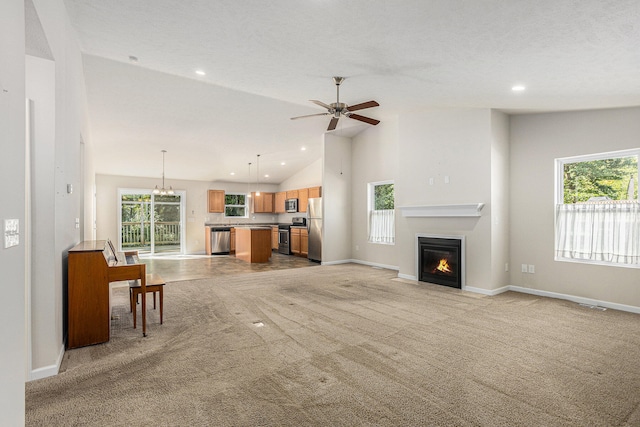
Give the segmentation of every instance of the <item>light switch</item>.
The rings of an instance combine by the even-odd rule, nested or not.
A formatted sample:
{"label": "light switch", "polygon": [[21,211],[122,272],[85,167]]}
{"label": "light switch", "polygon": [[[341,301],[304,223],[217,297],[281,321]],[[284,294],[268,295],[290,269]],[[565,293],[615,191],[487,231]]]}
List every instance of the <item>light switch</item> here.
{"label": "light switch", "polygon": [[19,219],[4,219],[4,248],[7,248],[19,245]]}

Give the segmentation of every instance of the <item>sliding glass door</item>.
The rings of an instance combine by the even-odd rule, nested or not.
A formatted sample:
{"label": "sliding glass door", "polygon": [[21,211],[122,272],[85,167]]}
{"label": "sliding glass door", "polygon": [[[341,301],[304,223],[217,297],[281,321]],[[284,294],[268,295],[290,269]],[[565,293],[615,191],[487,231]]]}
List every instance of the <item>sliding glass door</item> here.
{"label": "sliding glass door", "polygon": [[119,189],[119,239],[121,251],[136,250],[142,253],[182,253],[184,244],[184,207],[185,197],[184,192],[176,191],[175,195],[156,195],[138,190]]}

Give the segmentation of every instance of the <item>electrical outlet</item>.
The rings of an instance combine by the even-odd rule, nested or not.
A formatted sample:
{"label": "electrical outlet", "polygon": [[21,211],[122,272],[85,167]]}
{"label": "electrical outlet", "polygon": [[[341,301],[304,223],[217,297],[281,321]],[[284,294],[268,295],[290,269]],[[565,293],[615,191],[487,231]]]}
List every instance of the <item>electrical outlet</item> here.
{"label": "electrical outlet", "polygon": [[532,273],[531,274],[535,273],[535,266],[533,265],[528,265],[528,273]]}
{"label": "electrical outlet", "polygon": [[527,264],[522,264],[521,266],[521,270],[523,273],[527,273],[528,271],[528,269]]}
{"label": "electrical outlet", "polygon": [[507,263],[505,263],[505,272],[508,272],[509,270],[509,264]]}

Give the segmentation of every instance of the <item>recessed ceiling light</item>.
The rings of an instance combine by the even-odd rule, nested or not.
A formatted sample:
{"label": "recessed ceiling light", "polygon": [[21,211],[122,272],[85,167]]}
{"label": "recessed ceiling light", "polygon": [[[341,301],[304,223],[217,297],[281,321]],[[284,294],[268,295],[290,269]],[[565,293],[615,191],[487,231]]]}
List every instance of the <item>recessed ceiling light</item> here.
{"label": "recessed ceiling light", "polygon": [[235,175],[235,172],[231,172],[230,175]]}
{"label": "recessed ceiling light", "polygon": [[202,70],[196,70],[195,73],[201,76],[203,76],[207,74]]}
{"label": "recessed ceiling light", "polygon": [[283,166],[287,164],[283,161],[284,162],[281,162],[282,167]]}
{"label": "recessed ceiling light", "polygon": [[267,178],[270,176],[267,174],[265,174],[264,177]]}
{"label": "recessed ceiling light", "polygon": [[305,151],[306,149],[306,147],[301,147],[301,151]]}
{"label": "recessed ceiling light", "polygon": [[512,87],[512,91],[517,92],[523,91],[527,88],[525,86],[521,85],[516,85]]}

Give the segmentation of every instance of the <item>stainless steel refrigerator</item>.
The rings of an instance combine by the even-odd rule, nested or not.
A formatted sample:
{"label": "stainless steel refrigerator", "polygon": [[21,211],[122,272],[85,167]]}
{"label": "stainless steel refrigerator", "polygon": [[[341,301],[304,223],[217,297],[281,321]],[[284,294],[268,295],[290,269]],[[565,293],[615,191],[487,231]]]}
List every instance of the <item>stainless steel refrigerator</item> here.
{"label": "stainless steel refrigerator", "polygon": [[307,215],[308,243],[308,259],[319,262],[322,262],[322,241],[323,229],[322,206],[322,198],[308,198]]}

